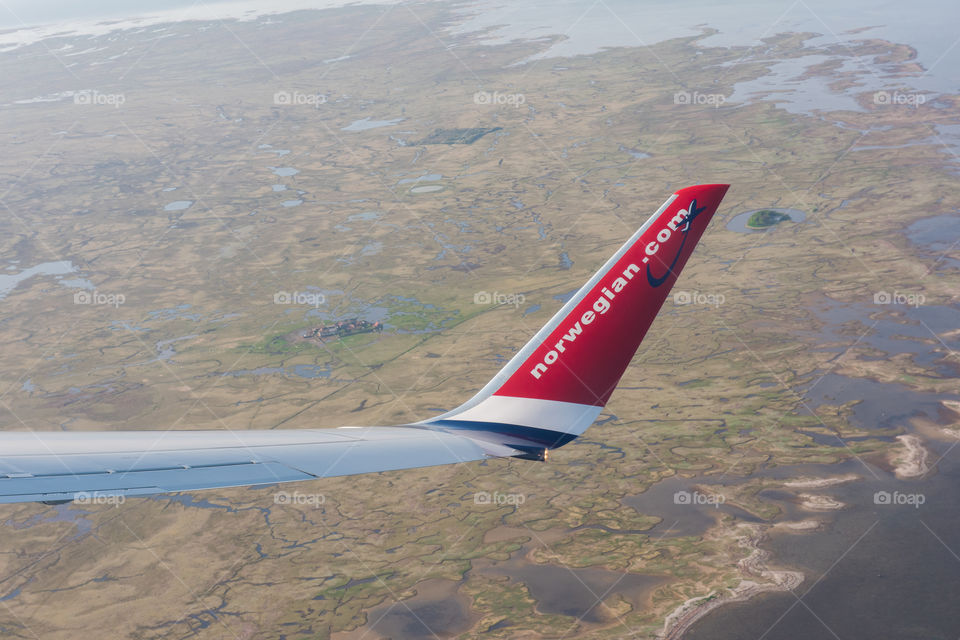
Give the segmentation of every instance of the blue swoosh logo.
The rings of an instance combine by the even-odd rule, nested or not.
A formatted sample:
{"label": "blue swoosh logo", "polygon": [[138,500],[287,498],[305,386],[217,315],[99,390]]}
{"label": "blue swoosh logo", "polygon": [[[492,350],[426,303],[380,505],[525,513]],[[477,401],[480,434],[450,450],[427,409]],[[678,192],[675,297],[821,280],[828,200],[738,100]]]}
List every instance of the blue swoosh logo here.
{"label": "blue swoosh logo", "polygon": [[696,217],[706,210],[706,206],[697,208],[696,200],[692,200],[688,208],[688,213],[680,230],[683,234],[682,240],[665,274],[660,277],[653,276],[651,269],[650,264],[647,265],[647,279],[651,287],[655,288],[660,286],[673,274],[673,270],[683,250],[687,238],[691,223]]}

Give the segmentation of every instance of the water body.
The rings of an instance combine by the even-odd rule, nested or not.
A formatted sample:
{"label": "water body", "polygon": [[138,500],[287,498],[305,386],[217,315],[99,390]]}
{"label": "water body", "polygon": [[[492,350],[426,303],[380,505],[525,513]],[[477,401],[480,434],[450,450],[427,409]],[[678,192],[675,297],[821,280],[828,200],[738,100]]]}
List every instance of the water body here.
{"label": "water body", "polygon": [[[55,261],[38,264],[14,274],[5,273],[0,275],[0,301],[7,296],[16,286],[34,276],[42,275],[59,276],[75,273],[76,269],[70,261]],[[15,265],[7,268],[16,269]]]}
{"label": "water body", "polygon": [[536,602],[536,610],[541,613],[563,615],[581,619],[589,623],[608,623],[616,619],[606,608],[604,602],[614,600],[618,596],[629,602],[637,610],[645,609],[653,589],[669,581],[666,577],[622,572],[593,567],[577,568],[548,564],[537,564],[527,559],[528,548],[521,548],[506,561],[492,562],[485,560],[475,560],[471,571],[480,575],[505,576],[525,585]]}
{"label": "water body", "polygon": [[[827,0],[808,0],[804,2],[741,0],[714,4],[705,0],[611,0],[598,4],[585,0],[530,0],[520,3],[507,3],[500,0],[480,0],[463,5],[461,23],[450,28],[455,34],[472,34],[488,45],[504,45],[516,40],[539,40],[554,36],[553,44],[531,60],[593,54],[612,47],[635,47],[648,46],[674,38],[701,35],[704,28],[716,29],[717,33],[701,40],[706,47],[754,46],[763,51],[762,39],[784,32],[823,34],[809,41],[810,45],[846,44],[875,37],[910,45],[917,49],[919,62],[929,71],[921,77],[911,77],[908,82],[917,88],[934,91],[954,91],[960,83],[960,48],[954,46],[956,39],[954,25],[960,23],[960,4],[936,0],[919,0],[908,5],[889,1],[851,0],[840,3]],[[897,85],[899,78],[886,78],[881,69],[873,69],[877,74],[867,74],[873,90]],[[799,100],[809,85],[804,84],[801,91],[797,86],[783,86]],[[793,79],[783,75],[788,84]],[[859,64],[872,64],[864,59]]]}
{"label": "water body", "polygon": [[[771,640],[797,640],[815,637],[865,638],[869,637],[952,638],[960,626],[960,611],[949,594],[960,592],[960,504],[955,497],[960,478],[960,448],[926,439],[937,469],[920,480],[902,480],[867,460],[853,459],[838,465],[810,465],[803,468],[777,468],[762,470],[759,476],[788,477],[857,474],[862,480],[834,487],[804,491],[829,495],[849,506],[834,513],[786,513],[790,519],[813,516],[826,523],[821,531],[807,535],[775,535],[765,546],[773,552],[773,565],[801,569],[808,577],[794,594],[767,594],[750,602],[718,608],[687,632],[685,639],[762,637]],[[815,311],[825,326],[818,332],[827,351],[843,352],[863,332],[850,323],[872,328],[860,342],[890,354],[908,352],[919,362],[936,362],[946,351],[932,336],[955,328],[959,310],[954,306],[847,305],[831,301]],[[912,430],[911,417],[920,416],[941,423],[952,418],[944,413],[942,399],[960,399],[960,392],[940,394],[914,392],[905,384],[872,381],[829,373],[814,385],[812,380],[801,390],[808,408],[855,402],[850,420],[854,426],[880,434]],[[876,503],[877,492],[923,496],[923,505]],[[761,496],[795,511],[790,491],[766,491]],[[825,444],[837,446],[835,436],[809,434]],[[943,371],[944,380],[956,375]]]}
{"label": "water body", "polygon": [[[819,0],[803,2],[743,0],[713,4],[704,0],[609,0],[601,5],[589,0],[527,0],[521,4],[495,0],[476,0],[459,5],[460,20],[448,28],[453,34],[471,34],[491,45],[556,36],[552,45],[535,59],[595,53],[609,47],[644,47],[672,38],[699,35],[705,25],[719,31],[703,41],[708,46],[762,46],[761,38],[788,31],[821,33],[813,44],[842,43],[873,37],[908,43],[918,50],[919,61],[931,71],[915,80],[921,88],[937,90],[960,85],[960,48],[955,47],[954,25],[960,23],[960,5],[942,0],[917,0],[909,5],[887,1],[851,0],[841,3]],[[60,3],[52,5],[16,2],[16,14],[0,11],[0,27],[10,29],[0,34],[0,50],[26,45],[57,34],[102,35],[120,30],[195,20],[245,20],[302,9],[334,7],[352,3],[336,0],[279,0],[266,5],[234,0],[196,6],[186,0],[152,0],[134,7],[120,2]],[[364,0],[363,4],[394,4],[397,0]],[[869,26],[860,34],[849,31]],[[281,15],[270,20],[281,21],[286,17]]]}
{"label": "water body", "polygon": [[[476,0],[459,4],[460,21],[452,21],[447,30],[454,35],[471,35],[490,45],[502,45],[517,40],[553,40],[546,49],[529,60],[593,54],[610,47],[646,47],[672,38],[702,35],[707,28],[718,32],[702,39],[703,45],[719,47],[736,46],[757,47],[744,58],[751,62],[766,54],[762,39],[786,32],[819,34],[807,43],[812,46],[850,45],[862,39],[881,38],[913,46],[927,72],[910,78],[908,83],[917,90],[935,92],[953,91],[960,83],[960,52],[950,25],[960,23],[960,5],[939,0],[922,0],[909,4],[852,0],[842,3],[817,0],[801,3],[747,0],[719,4],[698,0],[609,0],[601,5],[587,0],[527,0],[522,3],[505,3],[500,0]],[[844,58],[842,70],[855,70],[864,84],[850,89],[832,89],[824,76],[801,77],[814,60],[801,61],[765,60],[773,66],[769,75],[737,86],[732,96],[724,96],[731,103],[772,99],[789,111],[809,113],[824,108],[861,110],[852,97],[859,91],[898,90],[902,82],[868,56],[855,60]],[[101,15],[119,17],[139,16],[135,20],[101,23],[92,18],[98,11],[75,11],[86,18],[77,22],[43,27],[21,28],[23,23],[10,24],[11,30],[0,34],[0,52],[53,36],[74,33],[102,35],[126,28],[192,19],[211,20],[209,11],[198,15],[192,8],[173,11],[153,10],[149,7],[167,7],[167,0],[155,0],[135,10],[111,7]],[[216,2],[217,19],[252,19],[265,13],[280,13],[302,8],[325,8],[342,4],[320,0],[288,0],[261,7],[238,1]],[[353,122],[343,130],[358,131],[397,124],[404,119],[374,120],[368,117]],[[42,23],[52,23],[56,14],[72,20],[76,14],[61,7],[45,12]],[[95,51],[83,43],[84,49],[61,54],[68,55]],[[23,7],[18,5],[18,13],[31,13]],[[76,48],[68,42],[64,50]],[[555,64],[555,72],[566,68]]]}
{"label": "water body", "polygon": [[822,377],[813,389],[805,392],[805,406],[798,411],[802,415],[809,415],[823,404],[837,405],[855,402],[850,422],[857,427],[871,430],[882,429],[902,428],[909,418],[921,415],[931,420],[937,420],[942,410],[942,400],[960,399],[957,394],[936,394],[918,393],[901,384],[879,382],[867,379],[848,377],[831,373]]}
{"label": "water body", "polygon": [[442,191],[445,189],[442,185],[420,185],[414,187],[410,189],[410,193],[416,194],[431,193]]}
{"label": "water body", "polygon": [[39,524],[47,523],[66,522],[74,525],[77,529],[72,536],[60,538],[62,544],[82,537],[93,531],[93,521],[86,517],[92,512],[74,505],[66,504],[55,505],[50,509],[41,511],[20,522],[8,520],[2,524],[15,530],[26,529]]}
{"label": "water body", "polygon": [[193,203],[193,201],[187,200],[182,200],[180,201],[175,201],[171,202],[164,206],[164,211],[178,211],[185,210],[190,207]]}
{"label": "water body", "polygon": [[696,485],[708,483],[679,477],[671,477],[655,484],[642,494],[624,499],[624,503],[644,515],[660,517],[662,521],[645,533],[654,538],[672,538],[690,536],[701,536],[724,515],[733,515],[744,521],[751,522],[759,522],[763,521],[743,510],[732,505],[722,504],[696,504],[685,500],[685,496],[692,495],[696,492]]}
{"label": "water body", "polygon": [[69,288],[76,289],[95,290],[95,285],[86,278],[73,278],[69,279],[60,279],[60,284]]}
{"label": "water body", "polygon": [[468,598],[455,592],[459,583],[450,580],[434,579],[416,585],[417,594],[399,604],[392,600],[370,611],[367,615],[367,628],[375,633],[370,637],[383,637],[395,640],[434,640],[453,636],[468,631],[476,619],[470,610],[470,602]]}
{"label": "water body", "polygon": [[[939,462],[937,473],[921,482],[901,481],[880,468],[871,466],[872,475],[858,462],[819,468],[819,475],[851,469],[864,479],[822,491],[849,505],[844,510],[828,515],[818,513],[816,518],[828,520],[823,530],[809,535],[775,535],[766,545],[773,553],[775,566],[795,567],[806,572],[806,581],[793,593],[768,594],[748,603],[721,607],[700,621],[683,637],[687,640],[726,638],[763,638],[767,640],[805,640],[816,638],[954,638],[960,625],[960,611],[952,594],[960,593],[960,563],[956,555],[960,545],[960,503],[955,498],[960,480],[960,459],[955,449]],[[876,504],[875,493],[923,494],[926,502],[918,508],[910,505]],[[949,444],[934,445],[937,457],[947,451]]]}
{"label": "water body", "polygon": [[290,167],[270,167],[271,171],[276,175],[282,177],[290,177],[298,174],[300,171],[294,168]]}
{"label": "water body", "polygon": [[960,214],[956,213],[948,213],[920,220],[910,225],[905,231],[909,240],[917,246],[939,255],[937,260],[944,261],[953,266],[960,267],[960,260],[946,256],[952,251],[960,252]]}
{"label": "water body", "polygon": [[358,120],[356,120],[349,125],[340,129],[344,131],[363,131],[371,129],[396,125],[404,120],[404,118],[400,118],[389,120],[373,120],[368,117]]}
{"label": "water body", "polygon": [[[739,214],[730,219],[725,225],[728,230],[744,233],[763,233],[770,229],[776,228],[780,224],[764,229],[753,229],[748,227],[747,223],[751,216],[758,211],[764,209],[756,209]],[[789,215],[791,222],[803,222],[806,218],[806,214],[800,210],[785,208],[764,208]]]}
{"label": "water body", "polygon": [[189,311],[193,306],[189,304],[185,303],[172,307],[148,311],[146,321],[150,321],[180,319],[185,319],[199,322],[202,318],[201,314]]}
{"label": "water body", "polygon": [[[145,31],[147,27],[189,21],[208,22],[213,19],[220,21],[238,20],[249,21],[268,16],[307,9],[320,9],[363,4],[396,4],[397,0],[277,0],[268,4],[257,3],[246,0],[224,0],[200,6],[189,0],[152,0],[134,5],[126,2],[111,0],[97,0],[93,2],[40,4],[22,1],[9,4],[11,10],[0,12],[0,51],[16,49],[58,35],[77,35],[100,36],[120,30]],[[161,33],[168,28],[157,28],[150,33]],[[160,37],[169,37],[176,34],[165,34]]]}
{"label": "water body", "polygon": [[361,249],[360,254],[362,256],[371,256],[376,255],[382,252],[383,246],[383,242],[373,242],[367,244]]}
{"label": "water body", "polygon": [[[824,75],[805,75],[810,68],[832,60],[831,56],[814,54],[776,62],[771,65],[767,74],[753,80],[737,83],[733,93],[725,99],[730,103],[749,103],[761,100],[775,103],[791,113],[806,114],[818,111],[845,111],[864,112],[868,111],[857,102],[852,92],[839,92],[829,86],[835,80],[838,73],[858,70],[862,64],[859,60],[844,60],[842,65]],[[863,91],[862,86],[856,91]]]}
{"label": "water body", "polygon": [[[960,335],[950,334],[957,326],[956,320],[960,315],[960,305],[924,305],[914,306],[903,304],[845,304],[830,300],[814,310],[817,319],[824,324],[820,329],[804,333],[815,337],[821,345],[820,350],[842,353],[856,343],[858,347],[870,347],[889,355],[908,353],[916,364],[933,368],[936,373],[945,377],[956,377],[959,363],[952,353],[960,349]],[[841,327],[851,327],[855,335],[841,332]],[[890,290],[888,294],[897,294],[896,290]]]}
{"label": "water body", "polygon": [[932,249],[940,251],[946,250],[955,245],[957,238],[960,238],[960,214],[950,213],[922,219],[910,225],[905,232],[909,239],[916,244]]}
{"label": "water body", "polygon": [[178,503],[186,507],[192,507],[204,509],[217,509],[224,510],[228,512],[235,512],[238,510],[229,505],[214,503],[205,498],[196,499],[193,494],[165,494],[161,495],[156,495],[146,496],[146,499],[157,502],[168,503]]}

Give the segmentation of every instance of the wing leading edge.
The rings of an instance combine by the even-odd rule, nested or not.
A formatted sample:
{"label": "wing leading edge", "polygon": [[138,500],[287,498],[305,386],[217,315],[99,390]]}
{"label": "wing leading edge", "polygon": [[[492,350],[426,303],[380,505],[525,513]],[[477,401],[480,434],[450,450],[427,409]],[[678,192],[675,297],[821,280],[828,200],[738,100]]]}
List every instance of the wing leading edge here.
{"label": "wing leading edge", "polygon": [[229,431],[0,432],[0,503],[70,501],[83,497],[132,496],[216,488],[269,484],[476,461],[491,457],[514,457],[545,460],[549,449],[560,447],[582,434],[599,415],[726,192],[728,185],[703,185],[677,190],[477,395],[453,411],[413,425],[296,430]]}

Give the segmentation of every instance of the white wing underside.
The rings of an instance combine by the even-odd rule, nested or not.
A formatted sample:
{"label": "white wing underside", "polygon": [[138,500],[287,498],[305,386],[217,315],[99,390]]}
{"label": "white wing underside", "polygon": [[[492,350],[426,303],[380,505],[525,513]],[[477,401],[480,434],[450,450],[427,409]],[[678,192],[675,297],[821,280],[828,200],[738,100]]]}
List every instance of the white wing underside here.
{"label": "white wing underside", "polygon": [[127,496],[251,485],[261,485],[482,460],[486,458],[517,455],[516,449],[459,435],[413,427],[349,427],[336,429],[257,431],[223,431],[8,432],[0,434],[0,503],[71,500],[83,496]]}

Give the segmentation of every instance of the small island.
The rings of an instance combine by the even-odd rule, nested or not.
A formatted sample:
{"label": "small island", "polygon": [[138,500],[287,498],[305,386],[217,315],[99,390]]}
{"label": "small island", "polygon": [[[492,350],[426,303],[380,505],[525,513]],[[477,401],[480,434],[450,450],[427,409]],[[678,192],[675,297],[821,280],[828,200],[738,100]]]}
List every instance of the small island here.
{"label": "small island", "polygon": [[770,227],[784,221],[791,220],[791,215],[768,209],[763,209],[753,213],[748,220],[746,226],[752,229],[762,229]]}

